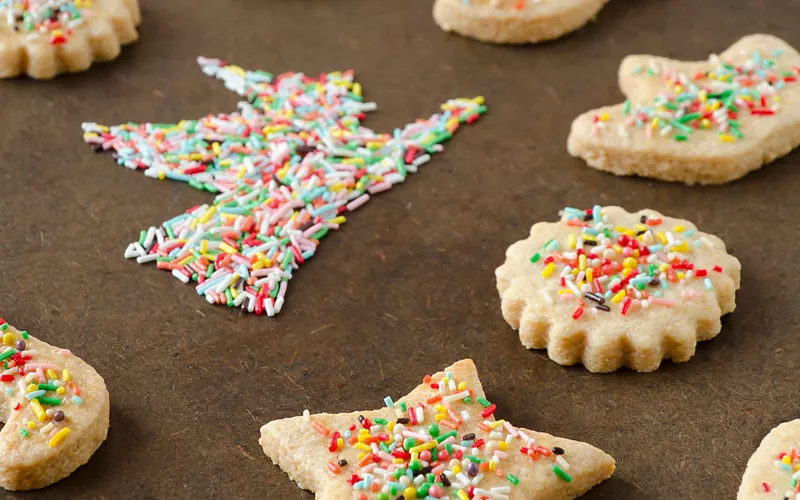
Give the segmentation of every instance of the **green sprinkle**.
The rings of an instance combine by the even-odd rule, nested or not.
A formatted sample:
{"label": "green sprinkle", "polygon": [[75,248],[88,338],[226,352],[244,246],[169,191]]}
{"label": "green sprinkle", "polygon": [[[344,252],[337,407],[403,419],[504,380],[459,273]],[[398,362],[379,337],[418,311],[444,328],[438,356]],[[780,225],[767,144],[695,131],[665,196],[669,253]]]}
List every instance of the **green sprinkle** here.
{"label": "green sprinkle", "polygon": [[623,111],[625,115],[629,115],[630,114],[631,104],[630,100],[626,100],[623,107]]}
{"label": "green sprinkle", "polygon": [[677,135],[673,138],[678,142],[683,142],[687,140],[688,138],[687,136],[683,135]]}
{"label": "green sprinkle", "polygon": [[478,403],[484,407],[487,408],[491,405],[491,403],[483,397],[478,397],[477,400]]}
{"label": "green sprinkle", "polygon": [[21,331],[20,334],[23,339],[27,340],[29,337],[27,331]]}
{"label": "green sprinkle", "polygon": [[23,428],[19,429],[19,431],[20,437],[26,438],[30,435],[29,434],[27,430]]}
{"label": "green sprinkle", "polygon": [[405,402],[401,401],[399,404],[400,408],[400,410],[404,412],[407,410],[407,406]]}
{"label": "green sprinkle", "polygon": [[385,425],[389,422],[385,419],[380,418],[376,418],[373,422],[379,425]]}
{"label": "green sprinkle", "polygon": [[2,353],[0,353],[0,361],[7,359],[14,355],[16,351],[16,350],[12,348],[7,350]]}
{"label": "green sprinkle", "polygon": [[446,433],[439,436],[435,438],[437,442],[437,443],[441,443],[446,440],[450,437],[455,437],[458,433],[454,430],[451,431]]}
{"label": "green sprinkle", "polygon": [[52,384],[38,384],[37,387],[40,390],[53,391],[57,391],[58,387]]}
{"label": "green sprinkle", "polygon": [[518,485],[519,483],[519,479],[515,476],[511,474],[506,474],[505,478],[511,483],[514,485]]}
{"label": "green sprinkle", "polygon": [[530,262],[534,263],[538,261],[541,257],[539,253],[537,252],[530,258]]}
{"label": "green sprinkle", "polygon": [[59,398],[48,398],[40,397],[38,398],[37,398],[40,404],[53,406],[57,406],[61,405],[62,400]]}
{"label": "green sprinkle", "polygon": [[557,465],[556,465],[554,466],[553,467],[553,472],[560,478],[566,482],[571,482],[572,478],[563,470]]}

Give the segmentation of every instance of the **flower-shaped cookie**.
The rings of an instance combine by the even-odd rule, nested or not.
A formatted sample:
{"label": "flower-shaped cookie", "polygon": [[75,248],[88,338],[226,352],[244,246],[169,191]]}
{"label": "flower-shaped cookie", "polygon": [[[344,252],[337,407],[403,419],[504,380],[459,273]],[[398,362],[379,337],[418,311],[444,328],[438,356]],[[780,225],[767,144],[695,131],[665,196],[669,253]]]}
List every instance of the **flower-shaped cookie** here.
{"label": "flower-shaped cookie", "polygon": [[620,64],[619,85],[627,100],[622,104],[593,110],[582,115],[573,122],[568,144],[570,155],[582,158],[592,167],[619,175],[633,175],[688,183],[715,184],[733,181],[788,153],[800,144],[800,85],[796,81],[800,76],[800,54],[785,42],[770,35],[753,35],[741,39],[719,56],[713,55],[705,62],[686,62],[651,56],[629,56]]}
{"label": "flower-shaped cookie", "polygon": [[749,461],[736,500],[794,500],[800,496],[800,484],[798,480],[800,468],[800,419],[778,425],[764,439]]}
{"label": "flower-shaped cookie", "polygon": [[119,55],[121,45],[129,44],[139,39],[136,27],[140,21],[139,0],[0,0],[0,78],[7,78],[25,74],[37,79],[49,79],[61,73],[87,70],[94,61],[111,61]]}
{"label": "flower-shaped cookie", "polygon": [[345,414],[314,414],[273,421],[262,427],[260,443],[266,454],[303,488],[312,490],[318,500],[378,500],[447,498],[453,500],[515,500],[575,498],[611,476],[615,467],[614,459],[591,445],[513,426],[507,421],[495,419],[496,406],[486,399],[474,363],[467,358],[432,376],[426,376],[421,384],[409,394],[395,401],[387,396],[383,409]]}
{"label": "flower-shaped cookie", "polygon": [[442,29],[487,42],[517,44],[538,42],[557,38],[582,27],[599,12],[608,0],[436,0],[433,11],[434,19]]}
{"label": "flower-shaped cookie", "polygon": [[515,243],[507,250],[505,263],[496,270],[497,285],[502,301],[503,316],[514,329],[518,329],[522,344],[531,349],[547,349],[550,358],[562,365],[581,363],[591,372],[610,372],[624,366],[640,372],[654,371],[665,358],[681,363],[693,357],[697,340],[707,340],[717,335],[721,328],[720,317],[735,309],[735,292],[739,286],[741,265],[737,259],[726,252],[725,245],[718,237],[700,232],[691,222],[665,217],[650,209],[631,214],[619,207],[596,207],[586,210],[564,208],[560,223],[536,223],[531,229],[529,238]]}

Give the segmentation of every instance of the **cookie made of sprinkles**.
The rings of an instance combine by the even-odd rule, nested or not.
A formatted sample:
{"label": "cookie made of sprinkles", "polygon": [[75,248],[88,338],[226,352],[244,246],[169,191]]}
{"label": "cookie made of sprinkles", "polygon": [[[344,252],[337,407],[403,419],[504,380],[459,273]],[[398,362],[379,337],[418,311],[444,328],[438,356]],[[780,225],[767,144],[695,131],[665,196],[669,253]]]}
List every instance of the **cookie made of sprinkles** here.
{"label": "cookie made of sprinkles", "polygon": [[554,39],[581,28],[601,10],[608,0],[436,0],[433,11],[434,20],[443,30],[483,41],[495,43],[516,44],[534,43]]}
{"label": "cookie made of sprinkles", "polygon": [[79,72],[88,69],[94,61],[109,61],[115,59],[121,51],[121,46],[132,43],[138,39],[137,27],[141,19],[138,0],[0,0],[0,78],[9,78],[25,74],[36,79],[50,79],[61,73]]}
{"label": "cookie made of sprinkles", "polygon": [[711,55],[707,61],[688,62],[643,55],[627,57],[619,68],[619,86],[626,98],[625,103],[586,112],[573,122],[567,149],[572,156],[583,158],[589,166],[618,175],[634,175],[690,184],[718,184],[733,181],[790,152],[800,144],[800,54],[785,42],[770,35],[757,34],[742,38],[720,55]]}
{"label": "cookie made of sprinkles", "polygon": [[262,427],[259,442],[267,455],[301,487],[313,491],[317,500],[393,500],[400,499],[499,500],[566,499],[577,497],[611,476],[615,468],[615,459],[591,445],[517,427],[502,419],[496,405],[486,399],[474,362],[466,358],[434,375],[425,376],[421,384],[406,396],[396,399],[386,396],[382,409],[340,414],[309,414],[270,422]]}
{"label": "cookie made of sprinkles", "polygon": [[694,355],[697,342],[715,337],[721,330],[721,316],[735,310],[735,293],[739,287],[741,266],[738,260],[727,253],[724,242],[716,236],[701,232],[691,222],[664,216],[652,209],[631,213],[617,206],[595,207],[588,209],[564,208],[559,223],[540,222],[533,226],[527,239],[516,242],[506,250],[506,262],[495,271],[504,319],[519,333],[521,342],[529,349],[546,349],[550,358],[563,366],[581,363],[591,372],[609,372],[625,367],[642,372],[655,371],[664,359],[685,363]]}
{"label": "cookie made of sprinkles", "polygon": [[275,75],[262,71],[248,71],[216,59],[198,58],[204,73],[224,81],[227,88],[246,98],[238,104],[239,112],[208,116],[175,124],[153,123],[112,126],[84,123],[84,140],[99,152],[112,151],[118,164],[157,180],[175,180],[209,193],[210,202],[191,207],[158,225],[143,229],[124,252],[124,257],[165,270],[184,284],[191,283],[208,304],[219,304],[270,317],[281,312],[292,273],[314,256],[322,239],[347,221],[351,214],[381,192],[388,191],[425,166],[462,125],[474,123],[486,110],[482,97],[447,100],[437,113],[386,133],[378,133],[361,125],[366,113],[376,108],[375,103],[364,102],[362,88],[351,71],[326,73],[313,78],[297,72]]}
{"label": "cookie made of sprinkles", "polygon": [[13,491],[43,488],[68,476],[79,467],[86,463],[106,438],[109,426],[109,396],[103,379],[93,368],[66,349],[57,348],[9,325],[0,318],[0,420],[4,425],[0,432],[0,488]]}
{"label": "cookie made of sprinkles", "polygon": [[794,420],[780,425],[773,429],[763,440],[748,462],[736,500],[797,500],[800,496],[800,420]]}

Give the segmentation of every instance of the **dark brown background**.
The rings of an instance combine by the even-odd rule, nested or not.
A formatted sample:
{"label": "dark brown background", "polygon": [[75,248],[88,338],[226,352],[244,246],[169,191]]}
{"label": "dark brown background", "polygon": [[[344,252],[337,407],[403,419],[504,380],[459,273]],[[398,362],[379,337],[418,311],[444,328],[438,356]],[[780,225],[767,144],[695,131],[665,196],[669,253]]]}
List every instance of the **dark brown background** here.
{"label": "dark brown background", "polygon": [[[772,33],[799,47],[800,3],[779,1],[613,0],[590,27],[556,42],[521,48],[485,45],[441,32],[432,21],[429,0],[249,1],[144,0],[140,43],[125,49],[119,61],[49,82],[0,81],[1,157],[0,311],[14,325],[79,354],[105,376],[112,398],[112,426],[107,443],[73,476],[41,492],[7,498],[229,498],[311,499],[264,456],[257,443],[261,424],[309,410],[335,412],[379,407],[384,395],[404,395],[425,375],[467,356],[476,359],[489,398],[501,408],[498,414],[526,427],[589,442],[614,455],[619,467],[614,477],[587,495],[588,499],[733,498],[748,457],[771,427],[798,416],[796,375],[798,344],[796,187],[800,179],[798,152],[732,184],[718,187],[694,187],[610,176],[567,156],[565,145],[571,119],[587,109],[622,100],[616,86],[617,64],[628,53],[649,53],[689,59],[704,58],[752,32]],[[283,313],[273,320],[210,305],[165,272],[123,260],[123,249],[139,232],[211,197],[179,183],[160,183],[116,166],[109,156],[95,155],[81,140],[80,122],[177,121],[235,109],[236,96],[200,73],[195,56],[222,57],[248,68],[311,73],[355,68],[368,98],[380,106],[366,124],[381,131],[431,113],[448,97],[484,94],[491,109],[481,122],[459,132],[443,153],[405,184],[374,200],[322,243],[316,257],[295,275]],[[564,368],[523,347],[501,317],[493,274],[509,244],[526,236],[533,222],[553,219],[563,205],[589,206],[595,203],[623,205],[632,211],[648,207],[696,222],[703,230],[720,235],[744,266],[737,311],[725,319],[720,337],[699,346],[695,358],[682,365],[667,364],[654,374],[591,375],[581,367]]]}

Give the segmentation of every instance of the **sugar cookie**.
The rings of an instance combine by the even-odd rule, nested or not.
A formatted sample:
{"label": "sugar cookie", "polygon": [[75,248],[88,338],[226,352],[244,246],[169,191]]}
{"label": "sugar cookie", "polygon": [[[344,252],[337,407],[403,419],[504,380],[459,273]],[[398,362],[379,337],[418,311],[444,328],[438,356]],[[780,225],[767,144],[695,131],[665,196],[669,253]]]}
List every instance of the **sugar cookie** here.
{"label": "sugar cookie", "polygon": [[800,470],[800,419],[781,424],[775,428],[765,437],[756,451],[749,460],[738,493],[737,500],[795,500],[800,493],[797,470]]}
{"label": "sugar cookie", "polygon": [[662,216],[651,209],[632,214],[619,207],[596,207],[588,210],[564,208],[560,223],[536,223],[531,229],[529,238],[515,243],[506,251],[506,262],[495,271],[504,319],[518,332],[522,343],[530,349],[546,349],[551,359],[562,365],[581,363],[591,372],[610,372],[624,366],[637,371],[648,372],[657,369],[664,358],[683,363],[693,356],[697,341],[713,338],[721,329],[720,317],[735,309],[735,292],[739,286],[741,265],[737,259],[726,252],[725,244],[718,237],[698,231],[691,222]]}
{"label": "sugar cookie", "polygon": [[87,461],[106,438],[109,425],[109,397],[104,381],[93,368],[67,350],[54,347],[12,327],[0,319],[0,422],[6,422],[0,433],[0,487],[9,490],[29,490],[45,487],[68,476]]}
{"label": "sugar cookie", "polygon": [[314,414],[274,421],[262,426],[260,443],[266,454],[302,488],[314,491],[318,500],[356,499],[361,500],[393,500],[399,498],[434,498],[467,499],[466,491],[472,490],[470,497],[514,500],[575,498],[611,476],[615,467],[614,458],[590,445],[512,426],[509,422],[493,418],[497,406],[486,400],[473,360],[466,359],[456,363],[442,372],[426,377],[416,389],[396,402],[387,396],[383,409],[345,414]]}
{"label": "sugar cookie", "polygon": [[433,11],[434,20],[442,29],[487,42],[512,44],[533,43],[557,38],[581,28],[598,13],[608,0],[436,0]]}
{"label": "sugar cookie", "polygon": [[628,56],[619,69],[619,85],[627,100],[622,104],[593,110],[580,116],[573,122],[568,141],[569,154],[582,158],[592,167],[619,175],[635,175],[669,181],[680,181],[689,184],[717,184],[733,181],[788,153],[800,144],[800,84],[795,83],[800,69],[800,54],[786,43],[770,35],[751,35],[740,40],[719,56],[713,55],[705,62],[685,62],[650,56]]}
{"label": "sugar cookie", "polygon": [[130,44],[138,39],[137,27],[140,21],[139,0],[0,0],[0,78],[7,78],[25,74],[37,79],[49,79],[61,73],[84,71],[95,61],[111,61],[119,55],[121,45]]}

